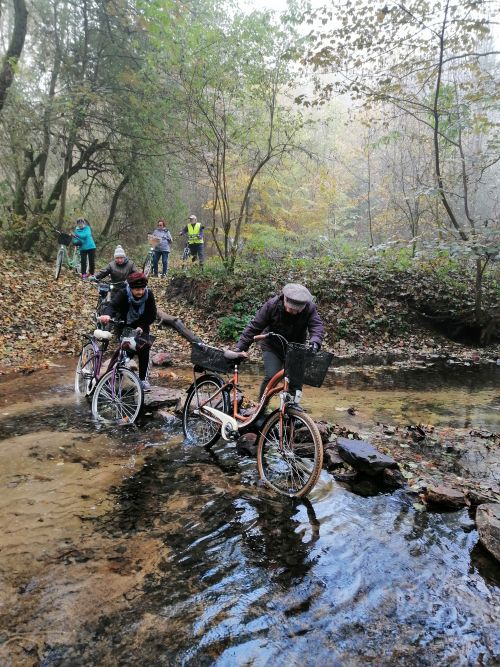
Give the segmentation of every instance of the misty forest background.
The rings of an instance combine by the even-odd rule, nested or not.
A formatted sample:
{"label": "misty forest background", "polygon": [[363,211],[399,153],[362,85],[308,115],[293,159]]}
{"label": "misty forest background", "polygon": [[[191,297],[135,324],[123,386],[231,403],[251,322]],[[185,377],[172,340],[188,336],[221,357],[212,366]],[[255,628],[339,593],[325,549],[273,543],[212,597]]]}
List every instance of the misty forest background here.
{"label": "misty forest background", "polygon": [[500,251],[500,67],[500,2],[451,0],[394,2],[335,0],[321,7],[291,0],[286,12],[250,11],[234,2],[203,0],[1,0],[0,29],[3,58],[0,79],[0,242],[3,250],[53,259],[57,247],[55,229],[70,230],[80,214],[90,221],[98,247],[99,265],[109,258],[118,240],[137,261],[147,249],[145,242],[158,217],[164,217],[175,236],[186,223],[187,214],[195,213],[205,226],[209,271],[232,275],[244,266],[263,267],[278,260],[283,266],[312,266],[316,274],[338,262],[418,266],[443,280],[458,274],[469,292],[459,316],[481,328],[485,342],[498,330],[500,319],[498,278]]}

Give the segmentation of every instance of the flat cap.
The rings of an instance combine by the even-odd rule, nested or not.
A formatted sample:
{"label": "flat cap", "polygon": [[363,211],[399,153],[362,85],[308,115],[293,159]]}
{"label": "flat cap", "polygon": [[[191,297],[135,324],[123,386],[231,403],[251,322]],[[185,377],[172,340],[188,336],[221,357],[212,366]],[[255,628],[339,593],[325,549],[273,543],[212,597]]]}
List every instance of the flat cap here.
{"label": "flat cap", "polygon": [[303,304],[312,301],[313,297],[309,291],[306,287],[300,284],[293,283],[289,283],[283,287],[282,291],[284,296],[289,300],[296,303]]}

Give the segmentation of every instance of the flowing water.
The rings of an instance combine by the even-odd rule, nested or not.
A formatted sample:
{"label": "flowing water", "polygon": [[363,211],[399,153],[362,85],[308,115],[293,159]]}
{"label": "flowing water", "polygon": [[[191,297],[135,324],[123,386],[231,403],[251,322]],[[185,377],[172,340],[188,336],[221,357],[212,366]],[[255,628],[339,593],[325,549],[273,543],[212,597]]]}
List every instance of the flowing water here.
{"label": "flowing water", "polygon": [[[417,511],[403,491],[364,498],[349,492],[325,472],[307,502],[276,497],[258,484],[254,459],[237,455],[234,445],[215,447],[212,453],[184,445],[179,420],[173,416],[146,420],[138,427],[98,429],[90,418],[88,404],[73,397],[68,363],[25,377],[6,378],[0,385],[0,467],[2,475],[0,553],[0,665],[64,665],[287,665],[498,665],[500,660],[500,579],[497,563],[478,546],[475,527],[467,512],[435,513]],[[500,429],[498,367],[483,371],[435,372],[431,369],[390,373],[381,369],[338,372],[322,390],[307,390],[306,401],[315,416],[366,430],[377,420],[400,424],[423,422]],[[188,375],[181,372],[180,385],[187,386]],[[256,376],[247,383],[255,394]]]}

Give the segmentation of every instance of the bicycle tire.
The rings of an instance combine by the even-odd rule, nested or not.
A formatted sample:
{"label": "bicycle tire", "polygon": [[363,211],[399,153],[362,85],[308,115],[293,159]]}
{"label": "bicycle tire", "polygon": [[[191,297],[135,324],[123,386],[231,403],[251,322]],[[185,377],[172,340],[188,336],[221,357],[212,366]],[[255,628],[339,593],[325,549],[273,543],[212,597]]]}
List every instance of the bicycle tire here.
{"label": "bicycle tire", "polygon": [[80,251],[78,247],[75,247],[71,261],[71,267],[74,272],[79,275],[81,271],[81,256]]}
{"label": "bicycle tire", "polygon": [[210,396],[220,389],[224,383],[220,377],[213,375],[211,376],[207,375],[200,378],[188,391],[183,410],[183,430],[186,440],[193,442],[199,446],[209,449],[220,439],[221,427],[204,416],[194,414],[194,410],[198,408],[200,401],[207,401],[208,406],[224,411],[222,412],[229,413],[230,406],[229,395],[225,390],[212,400]]}
{"label": "bicycle tire", "polygon": [[59,248],[56,258],[56,261],[54,273],[55,280],[59,280],[58,279],[60,275],[63,262],[64,258],[64,250],[63,248]]}
{"label": "bicycle tire", "polygon": [[76,395],[85,396],[90,396],[95,386],[95,376],[97,357],[93,347],[91,343],[86,343],[82,348],[79,356],[75,373],[75,380],[74,387]]}
{"label": "bicycle tire", "polygon": [[283,448],[280,447],[280,410],[273,412],[262,426],[257,449],[257,464],[259,475],[266,485],[280,494],[290,497],[301,497],[307,495],[315,485],[319,477],[323,462],[323,446],[321,436],[317,426],[310,416],[303,412],[296,409],[286,407],[284,417],[284,427]]}
{"label": "bicycle tire", "polygon": [[149,277],[151,273],[153,260],[152,259],[152,254],[150,251],[147,256],[144,262],[142,270],[146,277]]}
{"label": "bicycle tire", "polygon": [[95,419],[106,424],[131,424],[135,422],[142,408],[144,400],[144,392],[140,381],[137,375],[128,369],[120,366],[105,373],[99,381],[94,391],[92,402],[92,413]]}

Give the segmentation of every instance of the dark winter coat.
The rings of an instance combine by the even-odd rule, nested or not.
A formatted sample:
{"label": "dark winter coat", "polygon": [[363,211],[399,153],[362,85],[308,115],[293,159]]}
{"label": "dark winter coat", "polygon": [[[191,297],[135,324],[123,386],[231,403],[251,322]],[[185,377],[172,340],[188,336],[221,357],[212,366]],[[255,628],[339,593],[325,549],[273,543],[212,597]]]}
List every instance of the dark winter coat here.
{"label": "dark winter coat", "polygon": [[[120,289],[114,296],[110,302],[105,304],[102,314],[107,315],[115,319],[119,319],[126,322],[129,305],[126,289]],[[157,314],[155,299],[150,289],[148,295],[145,305],[144,310],[140,317],[127,325],[133,328],[140,327],[144,333],[149,334],[151,324],[155,321]]]}
{"label": "dark winter coat", "polygon": [[[321,346],[324,335],[324,326],[314,303],[308,302],[303,311],[297,314],[290,314],[285,311],[283,294],[272,298],[265,302],[244,330],[236,346],[236,350],[247,351],[253,341],[253,336],[270,331],[284,336],[290,342],[305,343],[308,334],[310,343],[314,342]],[[262,349],[272,350],[279,358],[284,359],[282,347],[278,339],[271,337],[261,342]]]}
{"label": "dark winter coat", "polygon": [[112,283],[124,282],[130,273],[136,272],[137,270],[133,261],[127,258],[127,259],[123,264],[119,265],[113,260],[104,268],[95,275],[96,280],[100,280],[109,275]]}

